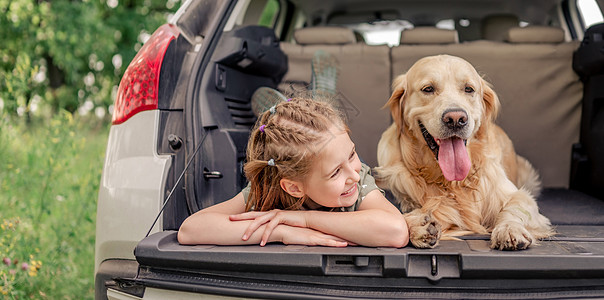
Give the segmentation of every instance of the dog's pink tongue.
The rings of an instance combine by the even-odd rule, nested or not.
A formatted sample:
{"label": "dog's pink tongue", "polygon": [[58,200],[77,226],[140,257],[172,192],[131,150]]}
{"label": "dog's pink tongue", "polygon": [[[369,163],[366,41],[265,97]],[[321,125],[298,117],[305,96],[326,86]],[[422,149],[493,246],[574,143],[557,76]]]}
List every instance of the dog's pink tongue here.
{"label": "dog's pink tongue", "polygon": [[463,140],[459,138],[452,138],[441,140],[438,156],[438,161],[443,174],[448,181],[462,181],[467,175],[471,167],[471,163]]}

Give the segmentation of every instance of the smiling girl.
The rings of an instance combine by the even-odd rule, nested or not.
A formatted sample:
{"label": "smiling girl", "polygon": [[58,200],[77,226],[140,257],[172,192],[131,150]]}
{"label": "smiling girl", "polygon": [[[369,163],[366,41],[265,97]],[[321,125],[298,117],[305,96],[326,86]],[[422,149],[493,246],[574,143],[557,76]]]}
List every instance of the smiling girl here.
{"label": "smiling girl", "polygon": [[281,102],[262,114],[251,134],[247,151],[247,162],[243,168],[250,183],[244,190],[231,199],[196,212],[185,220],[179,230],[178,239],[181,244],[213,244],[224,245],[257,244],[263,246],[271,241],[287,244],[316,245],[342,247],[349,245],[360,245],[376,247],[404,247],[408,242],[408,227],[400,211],[385,198],[382,191],[376,186],[369,167],[360,161],[348,133],[349,129],[341,117],[330,105],[303,97]]}

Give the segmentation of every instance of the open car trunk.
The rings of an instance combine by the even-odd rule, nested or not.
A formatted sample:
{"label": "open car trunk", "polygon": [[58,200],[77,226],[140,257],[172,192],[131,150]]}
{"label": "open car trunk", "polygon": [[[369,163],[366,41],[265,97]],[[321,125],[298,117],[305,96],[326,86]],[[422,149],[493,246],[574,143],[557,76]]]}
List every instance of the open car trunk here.
{"label": "open car trunk", "polygon": [[[167,228],[142,240],[134,250],[139,271],[135,276],[116,279],[116,289],[131,291],[143,287],[242,297],[265,298],[479,298],[587,298],[604,296],[604,201],[587,193],[597,194],[598,179],[585,170],[599,167],[585,162],[586,155],[601,145],[601,140],[594,145],[581,140],[590,150],[581,150],[573,168],[575,186],[590,177],[594,183],[585,187],[586,193],[567,188],[545,188],[538,200],[540,211],[552,221],[557,234],[522,251],[498,251],[489,248],[489,236],[482,235],[464,236],[456,240],[441,241],[436,248],[427,250],[408,247],[399,249],[359,247],[333,248],[275,244],[264,246],[181,246],[176,239],[177,227]],[[189,124],[196,124],[188,133],[188,153],[193,161],[186,184],[188,207],[191,212],[231,197],[245,185],[242,168],[249,129],[255,121],[249,102],[252,93],[260,86],[278,87],[286,70],[287,57],[279,48],[279,42],[270,30],[252,27],[225,33],[215,47],[214,55],[201,63],[195,96],[187,105]],[[582,138],[593,140],[599,134],[589,124],[581,130]],[[192,157],[198,145],[202,147],[198,155]],[[570,152],[570,148],[549,150]],[[589,87],[589,75],[583,78]],[[591,101],[600,95],[597,90]]]}

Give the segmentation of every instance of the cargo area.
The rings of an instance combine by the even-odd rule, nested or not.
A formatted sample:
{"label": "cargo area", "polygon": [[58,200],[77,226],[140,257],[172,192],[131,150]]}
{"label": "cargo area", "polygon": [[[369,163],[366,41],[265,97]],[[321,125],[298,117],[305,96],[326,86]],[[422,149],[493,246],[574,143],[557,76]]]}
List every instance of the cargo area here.
{"label": "cargo area", "polygon": [[[224,132],[231,138],[241,138],[234,145],[244,145],[244,136],[232,135],[239,128],[245,128],[241,116],[254,117],[248,100],[242,90],[250,93],[267,82],[287,93],[287,89],[306,89],[310,78],[310,60],[315,50],[330,51],[339,61],[342,75],[338,80],[339,95],[347,111],[353,139],[360,155],[368,164],[375,166],[375,149],[381,132],[391,123],[389,112],[381,108],[388,98],[392,78],[404,72],[417,58],[433,54],[450,54],[466,58],[492,83],[504,106],[498,121],[514,141],[517,151],[530,159],[542,175],[544,188],[538,200],[541,212],[554,223],[557,234],[523,251],[500,251],[490,249],[488,235],[462,236],[456,241],[442,241],[435,249],[421,250],[408,246],[402,249],[349,247],[343,249],[274,244],[266,246],[180,246],[176,239],[176,231],[169,230],[152,235],[140,243],[134,251],[141,270],[132,283],[151,287],[210,292],[216,290],[233,296],[256,297],[256,290],[270,291],[274,297],[340,297],[344,289],[351,297],[372,298],[401,298],[433,295],[429,288],[463,297],[536,297],[542,293],[558,296],[595,295],[604,291],[604,269],[604,202],[588,190],[582,191],[570,188],[573,146],[579,143],[584,83],[573,69],[573,53],[579,48],[580,42],[564,42],[562,30],[546,27],[509,29],[523,36],[522,41],[476,41],[459,44],[456,32],[422,27],[421,39],[404,41],[406,34],[401,35],[401,46],[370,46],[356,41],[351,30],[339,27],[308,28],[313,31],[294,43],[279,43],[284,56],[274,54],[276,58],[287,57],[288,68],[281,82],[261,75],[279,72],[278,64],[259,61],[252,64],[263,71],[251,76],[236,66],[239,61],[226,53],[240,53],[238,46],[245,44],[250,48],[263,48],[260,42],[269,31],[253,27],[227,33],[230,46],[219,45],[221,57],[210,70],[219,70],[229,78],[247,78],[247,88],[230,90],[227,82],[223,98],[230,113],[232,130]],[[331,41],[327,44],[318,44],[313,41]],[[547,32],[557,37],[548,39]],[[241,32],[254,33],[246,37]],[[233,153],[243,153],[235,147]]]}

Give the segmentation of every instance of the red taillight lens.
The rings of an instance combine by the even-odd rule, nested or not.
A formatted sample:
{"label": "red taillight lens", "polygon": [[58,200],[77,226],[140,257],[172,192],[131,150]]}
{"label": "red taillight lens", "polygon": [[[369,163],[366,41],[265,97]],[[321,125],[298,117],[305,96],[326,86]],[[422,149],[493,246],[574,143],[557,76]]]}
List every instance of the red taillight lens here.
{"label": "red taillight lens", "polygon": [[158,105],[158,91],[159,75],[163,59],[170,42],[178,36],[178,32],[174,25],[170,24],[165,24],[158,28],[150,38],[143,46],[134,58],[126,70],[120,82],[115,102],[112,123],[117,124],[122,123],[140,111],[157,109]]}

